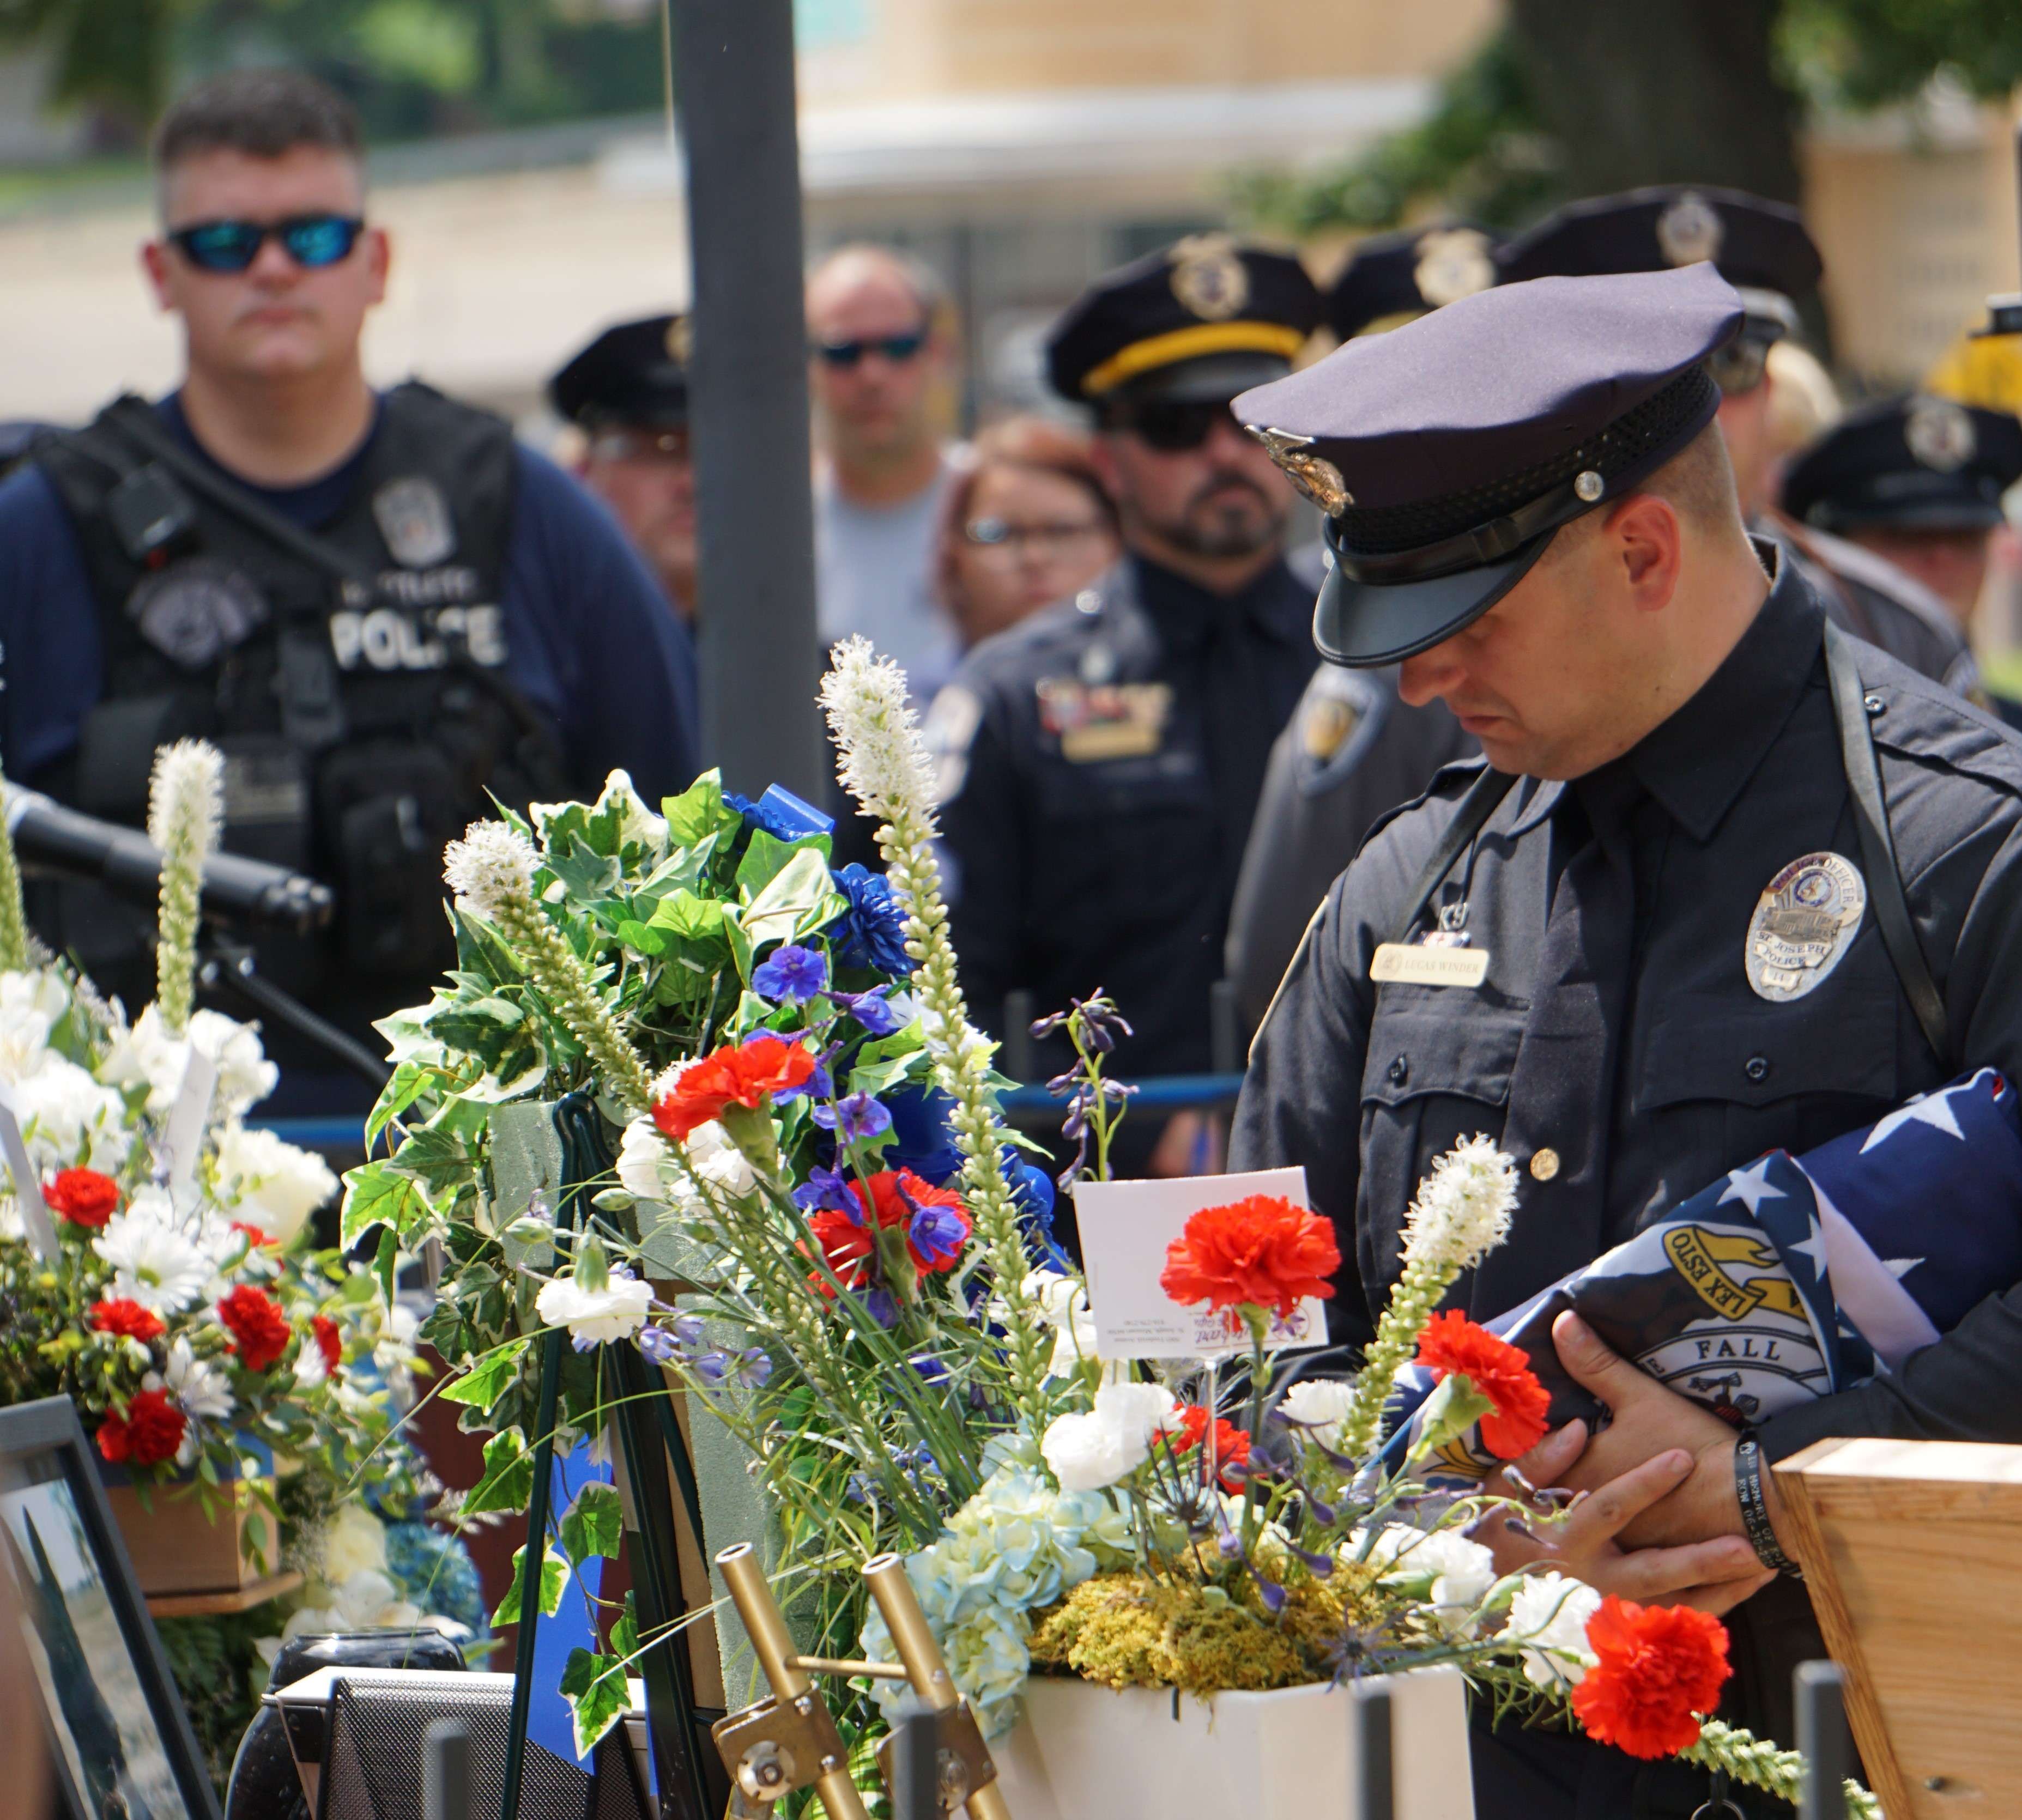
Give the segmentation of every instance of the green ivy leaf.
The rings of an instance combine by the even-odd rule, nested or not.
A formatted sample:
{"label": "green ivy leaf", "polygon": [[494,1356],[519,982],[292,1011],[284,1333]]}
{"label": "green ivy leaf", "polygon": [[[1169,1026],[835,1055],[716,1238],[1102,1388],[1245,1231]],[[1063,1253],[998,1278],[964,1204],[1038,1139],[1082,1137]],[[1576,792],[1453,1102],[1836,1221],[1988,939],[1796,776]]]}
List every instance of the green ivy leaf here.
{"label": "green ivy leaf", "polygon": [[[570,1574],[569,1563],[551,1547],[545,1549],[541,1567],[538,1604],[541,1615],[553,1616],[559,1610]],[[524,1544],[513,1554],[511,1583],[491,1621],[495,1628],[518,1623],[520,1617],[526,1550]]]}
{"label": "green ivy leaf", "polygon": [[475,1180],[475,1162],[462,1136],[447,1125],[433,1125],[411,1131],[390,1161],[393,1166],[422,1181],[437,1198]]}
{"label": "green ivy leaf", "polygon": [[560,1683],[560,1691],[569,1700],[574,1718],[575,1743],[578,1756],[584,1756],[621,1718],[630,1705],[623,1658],[597,1654],[579,1647],[571,1650]]}
{"label": "green ivy leaf", "polygon": [[516,1512],[524,1509],[530,1499],[533,1481],[534,1463],[518,1429],[507,1429],[493,1435],[484,1446],[484,1472],[479,1483],[466,1497],[461,1508],[465,1515],[476,1515],[488,1511]]}
{"label": "green ivy leaf", "polygon": [[843,901],[830,890],[829,870],[823,855],[811,845],[796,848],[788,862],[754,895],[739,919],[744,935],[754,950],[769,941],[788,941],[804,929],[804,921],[829,899],[838,905]]}
{"label": "green ivy leaf", "polygon": [[703,775],[680,797],[662,799],[662,812],[668,823],[670,844],[677,848],[693,847],[714,834],[733,834],[742,824],[743,816],[724,804],[719,771],[713,770]]}
{"label": "green ivy leaf", "polygon": [[515,1340],[491,1351],[461,1377],[442,1388],[437,1393],[443,1400],[479,1408],[490,1408],[515,1375],[520,1359],[527,1349],[527,1340]]}
{"label": "green ivy leaf", "polygon": [[637,1655],[641,1647],[633,1593],[627,1592],[621,1614],[612,1627],[610,1637],[610,1646],[613,1654],[627,1660]]}
{"label": "green ivy leaf", "polygon": [[379,1096],[367,1121],[364,1141],[368,1152],[393,1120],[407,1109],[422,1092],[440,1078],[440,1070],[431,1063],[412,1060],[400,1063]]}
{"label": "green ivy leaf", "polygon": [[616,1559],[622,1548],[622,1519],[621,1500],[614,1485],[594,1482],[583,1486],[560,1524],[560,1537],[564,1553],[578,1571],[585,1560],[597,1556]]}
{"label": "green ivy leaf", "polygon": [[384,1224],[403,1237],[433,1220],[434,1209],[422,1185],[391,1159],[381,1158],[345,1173],[345,1192],[341,1220],[341,1244],[348,1250],[374,1227]]}

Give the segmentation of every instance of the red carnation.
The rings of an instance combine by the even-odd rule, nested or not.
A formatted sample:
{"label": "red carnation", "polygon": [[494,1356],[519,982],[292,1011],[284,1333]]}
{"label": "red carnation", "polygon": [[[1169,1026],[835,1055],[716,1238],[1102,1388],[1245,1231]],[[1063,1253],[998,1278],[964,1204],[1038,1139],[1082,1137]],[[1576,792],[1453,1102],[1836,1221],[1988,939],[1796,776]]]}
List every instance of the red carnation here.
{"label": "red carnation", "polygon": [[280,1358],[288,1344],[292,1333],[283,1311],[263,1290],[243,1285],[233,1289],[217,1305],[218,1317],[233,1337],[234,1348],[244,1369],[256,1372],[266,1370]]}
{"label": "red carnation", "polygon": [[731,1104],[755,1109],[769,1096],[804,1085],[815,1071],[815,1057],[804,1045],[765,1033],[739,1045],[725,1047],[684,1067],[670,1091],[652,1105],[652,1114],[658,1128],[670,1139],[682,1140],[700,1125],[717,1119]]}
{"label": "red carnation", "polygon": [[1516,1459],[1542,1440],[1547,1432],[1550,1396],[1531,1369],[1529,1354],[1452,1310],[1431,1317],[1420,1333],[1416,1361],[1442,1381],[1451,1373],[1466,1375],[1478,1392],[1494,1402],[1494,1412],[1483,1417],[1480,1425],[1484,1443],[1499,1459]]}
{"label": "red carnation", "polygon": [[[870,1254],[874,1243],[868,1228],[847,1213],[834,1209],[819,1209],[809,1216],[808,1227],[830,1271],[844,1288],[854,1291],[863,1287],[865,1278],[864,1261]],[[827,1278],[817,1273],[809,1279],[818,1290],[832,1299],[834,1291]]]}
{"label": "red carnation", "polygon": [[342,1340],[340,1329],[334,1320],[327,1316],[319,1315],[312,1318],[311,1324],[314,1342],[322,1355],[327,1373],[334,1375],[340,1370],[342,1359]]}
{"label": "red carnation", "polygon": [[1212,1308],[1262,1308],[1287,1319],[1305,1297],[1331,1296],[1331,1275],[1342,1262],[1330,1222],[1282,1197],[1252,1195],[1240,1201],[1201,1209],[1189,1218],[1181,1237],[1169,1246],[1160,1286],[1173,1301],[1187,1305],[1206,1301]]}
{"label": "red carnation", "polygon": [[102,1456],[110,1462],[151,1466],[173,1459],[182,1443],[188,1421],[182,1410],[161,1390],[142,1390],[130,1398],[124,1418],[115,1413],[108,1414],[95,1438]]}
{"label": "red carnation", "polygon": [[145,1342],[152,1340],[166,1332],[166,1324],[156,1314],[132,1298],[120,1298],[96,1302],[89,1311],[90,1324],[96,1331]]}
{"label": "red carnation", "polygon": [[257,1249],[270,1245],[272,1242],[265,1229],[257,1225],[243,1221],[235,1220],[229,1223],[229,1230],[243,1235],[246,1239],[249,1249]]}
{"label": "red carnation", "polygon": [[[838,1280],[854,1291],[865,1281],[864,1262],[874,1248],[870,1230],[904,1227],[911,1260],[922,1275],[951,1270],[958,1263],[973,1228],[958,1193],[933,1186],[908,1169],[878,1171],[865,1183],[852,1179],[845,1184],[857,1212],[821,1208],[809,1216],[808,1227]],[[825,1278],[816,1277],[815,1285],[826,1293],[833,1293]]]}
{"label": "red carnation", "polygon": [[99,1172],[82,1167],[60,1170],[43,1197],[49,1207],[75,1224],[95,1229],[104,1227],[118,1206],[120,1191],[113,1179]]}
{"label": "red carnation", "polygon": [[1644,1607],[1611,1595],[1606,1597],[1587,1625],[1587,1642],[1599,1659],[1571,1694],[1572,1706],[1589,1736],[1639,1758],[1653,1760],[1670,1756],[1695,1743],[1701,1734],[1699,1716],[1715,1708],[1722,1684],[1730,1676],[1728,1632],[1717,1618],[1685,1607]]}
{"label": "red carnation", "polygon": [[[1241,1475],[1231,1475],[1228,1468],[1244,1466],[1250,1458],[1252,1436],[1225,1418],[1216,1417],[1214,1423],[1213,1450],[1217,1472],[1225,1489],[1233,1491],[1241,1489]],[[1179,1411],[1181,1427],[1166,1436],[1167,1443],[1176,1457],[1184,1457],[1200,1446],[1208,1430],[1209,1413],[1203,1406],[1187,1405]]]}

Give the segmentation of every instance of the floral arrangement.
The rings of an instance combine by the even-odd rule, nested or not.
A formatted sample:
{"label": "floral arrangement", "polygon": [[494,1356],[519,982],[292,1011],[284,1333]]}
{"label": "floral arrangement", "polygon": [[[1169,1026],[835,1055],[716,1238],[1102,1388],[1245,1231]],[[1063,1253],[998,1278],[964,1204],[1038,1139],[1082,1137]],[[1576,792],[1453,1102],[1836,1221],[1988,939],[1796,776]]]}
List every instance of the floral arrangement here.
{"label": "floral arrangement", "polygon": [[[609,1417],[604,1348],[635,1346],[743,1445],[779,1531],[770,1569],[811,1655],[892,1655],[858,1576],[867,1556],[899,1552],[958,1682],[991,1734],[1009,1729],[1034,1671],[1212,1695],[1455,1661],[1498,1709],[1568,1711],[1593,1735],[1644,1756],[1685,1751],[1762,1787],[1793,1787],[1797,1760],[1706,1720],[1728,1675],[1725,1629],[1692,1612],[1638,1608],[1555,1576],[1502,1575],[1467,1530],[1486,1517],[1549,1528],[1564,1496],[1443,1497],[1418,1475],[1439,1446],[1473,1428],[1512,1459],[1542,1435],[1546,1399],[1523,1353],[1439,1305],[1456,1278],[1505,1236],[1515,1197],[1510,1161],[1478,1139],[1443,1158],[1409,1211],[1403,1274],[1360,1374],[1351,1382],[1283,1381],[1265,1347],[1271,1316],[1327,1289],[1340,1260],[1327,1224],[1288,1202],[1255,1197],[1197,1213],[1166,1260],[1168,1293],[1221,1312],[1247,1360],[1155,1378],[1097,1356],[1084,1284],[1047,1235],[1049,1194],[999,1118],[992,1045],[968,1023],[934,860],[930,776],[900,671],[856,640],[838,647],[823,689],[845,786],[878,826],[886,877],[830,870],[826,821],[776,789],[755,805],[725,793],[713,775],[652,812],[616,773],[600,798],[475,826],[447,855],[460,965],[432,1001],[387,1023],[400,1068],[372,1120],[398,1147],[349,1177],[345,1235],[443,1247],[446,1272],[429,1335],[461,1375],[440,1391],[494,1437],[467,1509],[517,1508],[529,1486],[534,1338],[560,1327],[572,1337],[559,1401],[564,1429],[593,1434]],[[503,1200],[499,1108],[578,1089],[597,1096],[617,1154],[578,1231],[557,1231],[544,1207]],[[1099,998],[1060,1015],[1080,1063],[1060,1081],[1079,1169],[1101,1171],[1128,1093],[1100,1073],[1121,1021]],[[582,1742],[615,1723],[632,1658],[662,1642],[626,1617],[567,1676]],[[615,1545],[596,1487],[557,1519],[542,1596],[558,1599],[571,1565]],[[1414,1358],[1442,1378],[1406,1459],[1379,1453],[1392,1377]],[[850,1682],[835,1705],[855,1762],[884,1731],[891,1683]]]}

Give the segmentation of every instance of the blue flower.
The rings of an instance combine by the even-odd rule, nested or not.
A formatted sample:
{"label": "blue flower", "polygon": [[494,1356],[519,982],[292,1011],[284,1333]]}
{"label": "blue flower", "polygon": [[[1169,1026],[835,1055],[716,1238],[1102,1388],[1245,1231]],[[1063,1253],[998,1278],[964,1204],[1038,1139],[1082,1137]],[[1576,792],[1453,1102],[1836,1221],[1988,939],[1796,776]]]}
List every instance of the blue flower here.
{"label": "blue flower", "polygon": [[827,1209],[846,1212],[861,1222],[861,1211],[841,1173],[817,1164],[810,1169],[808,1180],[792,1191],[792,1200],[805,1213]]}
{"label": "blue flower", "polygon": [[802,946],[785,944],[776,950],[772,957],[754,971],[751,983],[755,991],[770,1000],[790,1004],[803,1004],[820,994],[828,982],[827,959],[817,951]]}
{"label": "blue flower", "polygon": [[812,1114],[814,1122],[825,1129],[836,1131],[843,1139],[862,1140],[878,1136],[892,1128],[892,1115],[881,1102],[864,1091],[847,1094],[833,1106],[816,1106]]}
{"label": "blue flower", "polygon": [[969,1236],[969,1224],[956,1209],[929,1203],[919,1207],[907,1225],[910,1246],[934,1268],[945,1267],[958,1258]]}
{"label": "blue flower", "polygon": [[950,1375],[947,1367],[940,1359],[932,1354],[921,1354],[908,1360],[908,1364],[925,1384],[935,1384],[946,1381]]}
{"label": "blue flower", "polygon": [[863,1294],[863,1300],[867,1311],[880,1326],[888,1329],[896,1325],[900,1311],[896,1300],[888,1289],[882,1287],[873,1287]]}
{"label": "blue flower", "polygon": [[700,1317],[692,1314],[685,1314],[677,1317],[672,1324],[672,1331],[679,1344],[684,1348],[692,1349],[702,1344],[706,1331],[705,1324]]}
{"label": "blue flower", "polygon": [[761,1389],[768,1382],[773,1370],[772,1359],[761,1348],[751,1347],[740,1354],[736,1362],[735,1374],[739,1382],[747,1388]]}
{"label": "blue flower", "polygon": [[889,1090],[885,1099],[892,1114],[895,1142],[885,1158],[888,1167],[907,1169],[935,1187],[942,1186],[962,1169],[962,1158],[948,1119],[954,1102],[939,1089],[908,1085]]}
{"label": "blue flower", "polygon": [[892,988],[886,984],[860,994],[831,990],[827,994],[831,1002],[857,1021],[874,1038],[892,1035],[902,1027],[904,1021],[887,1001],[885,996]]}
{"label": "blue flower", "polygon": [[662,1327],[649,1324],[641,1328],[637,1337],[640,1350],[655,1363],[664,1366],[675,1357],[680,1348],[674,1334]]}
{"label": "blue flower", "polygon": [[905,914],[885,879],[853,863],[831,875],[837,889],[849,901],[849,909],[834,934],[834,945],[838,961],[845,965],[868,968],[898,976],[909,976],[914,965],[905,948]]}

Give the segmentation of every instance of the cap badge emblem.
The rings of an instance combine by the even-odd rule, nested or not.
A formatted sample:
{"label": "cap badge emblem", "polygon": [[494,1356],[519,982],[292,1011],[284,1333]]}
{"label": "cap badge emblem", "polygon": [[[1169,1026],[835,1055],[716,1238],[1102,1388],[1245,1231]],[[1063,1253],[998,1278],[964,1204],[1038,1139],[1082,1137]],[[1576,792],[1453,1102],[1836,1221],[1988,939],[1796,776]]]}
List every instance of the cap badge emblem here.
{"label": "cap badge emblem", "polygon": [[1574,482],[1574,490],[1577,497],[1583,502],[1591,504],[1599,501],[1605,491],[1605,483],[1600,474],[1595,470],[1587,469],[1578,473]]}
{"label": "cap badge emblem", "polygon": [[1309,452],[1315,439],[1271,428],[1246,425],[1245,428],[1262,443],[1272,458],[1286,474],[1294,487],[1329,517],[1336,516],[1354,502],[1339,468],[1328,460]]}
{"label": "cap badge emblem", "polygon": [[424,476],[404,476],[389,480],[377,491],[371,502],[374,520],[393,558],[407,568],[420,569],[442,563],[455,553],[458,539],[447,503],[437,484]]}
{"label": "cap badge emblem", "polygon": [[1171,250],[1170,286],[1176,300],[1192,315],[1204,321],[1222,321],[1233,317],[1248,303],[1250,287],[1248,272],[1232,241],[1225,235],[1200,235],[1182,239]]}
{"label": "cap badge emblem", "polygon": [[1832,972],[1852,944],[1865,910],[1866,891],[1862,875],[1849,860],[1833,852],[1808,853],[1783,867],[1764,888],[1750,922],[1743,957],[1748,983],[1758,997],[1773,1003],[1790,1001],[1810,993]]}
{"label": "cap badge emblem", "polygon": [[1955,472],[1973,458],[1976,449],[1976,436],[1973,421],[1966,410],[1951,399],[1925,396],[1913,401],[1906,415],[1903,434],[1909,452],[1924,467],[1944,474]]}
{"label": "cap badge emblem", "polygon": [[1662,254],[1673,267],[1681,267],[1702,261],[1717,260],[1725,239],[1725,226],[1715,207],[1699,193],[1688,191],[1675,198],[1660,213],[1655,230]]}
{"label": "cap badge emblem", "polygon": [[1476,229],[1460,228],[1428,232],[1418,241],[1414,280],[1422,298],[1434,309],[1491,287],[1495,276],[1488,237]]}
{"label": "cap badge emblem", "polygon": [[665,350],[669,358],[684,367],[691,364],[692,352],[692,323],[691,317],[684,314],[675,316],[670,324],[664,338]]}

